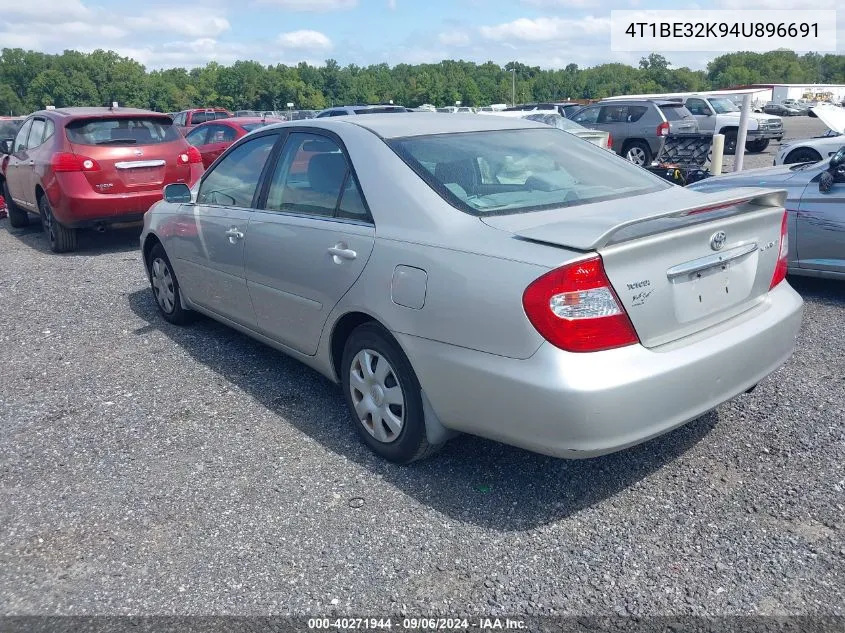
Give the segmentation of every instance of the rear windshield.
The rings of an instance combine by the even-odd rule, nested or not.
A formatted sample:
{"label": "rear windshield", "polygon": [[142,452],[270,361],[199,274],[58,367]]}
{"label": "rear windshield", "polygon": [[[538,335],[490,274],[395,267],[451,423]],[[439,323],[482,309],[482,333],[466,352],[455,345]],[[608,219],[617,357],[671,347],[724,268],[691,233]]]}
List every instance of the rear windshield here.
{"label": "rear windshield", "polygon": [[198,124],[213,120],[226,118],[230,118],[230,115],[226,112],[194,112],[191,118],[191,124]]}
{"label": "rear windshield", "polygon": [[82,145],[151,145],[179,140],[180,135],[172,124],[172,119],[163,117],[112,117],[105,117],[93,119],[80,119],[69,123],[66,128],[67,138],[72,143]]}
{"label": "rear windshield", "polygon": [[241,127],[248,132],[255,130],[270,124],[271,122],[259,122],[253,123],[241,124]]}
{"label": "rear windshield", "polygon": [[372,108],[354,109],[355,114],[365,114],[388,113],[401,113],[406,112],[406,108],[388,107],[379,108],[376,107]]}
{"label": "rear windshield", "polygon": [[439,194],[448,202],[459,209],[475,215],[493,215],[575,206],[606,200],[624,198],[669,188],[671,184],[597,146],[585,143],[573,135],[551,127],[514,130],[500,130],[400,138],[387,141],[391,148]]}
{"label": "rear windshield", "polygon": [[659,106],[668,121],[677,120],[681,120],[687,118],[691,118],[692,115],[683,104],[662,104]]}

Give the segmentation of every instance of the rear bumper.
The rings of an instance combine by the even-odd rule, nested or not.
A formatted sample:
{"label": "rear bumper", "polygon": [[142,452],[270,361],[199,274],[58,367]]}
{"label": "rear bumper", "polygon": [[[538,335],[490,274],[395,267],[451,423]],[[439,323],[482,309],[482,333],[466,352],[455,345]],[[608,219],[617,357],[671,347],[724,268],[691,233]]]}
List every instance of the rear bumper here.
{"label": "rear bumper", "polygon": [[761,304],[721,325],[718,333],[694,336],[651,350],[638,345],[591,354],[571,354],[544,343],[531,359],[516,360],[400,334],[395,335],[408,355],[437,417],[445,426],[550,455],[573,458],[590,457],[620,450],[658,436],[699,416],[749,389],[784,363],[792,353],[801,322],[804,301],[785,281],[772,291]]}
{"label": "rear bumper", "polygon": [[54,215],[60,223],[68,227],[77,228],[102,224],[133,223],[140,221],[146,211],[163,197],[163,187],[135,193],[113,194],[100,194],[93,190],[84,175],[80,173],[65,173],[56,175],[54,186],[46,188]]}

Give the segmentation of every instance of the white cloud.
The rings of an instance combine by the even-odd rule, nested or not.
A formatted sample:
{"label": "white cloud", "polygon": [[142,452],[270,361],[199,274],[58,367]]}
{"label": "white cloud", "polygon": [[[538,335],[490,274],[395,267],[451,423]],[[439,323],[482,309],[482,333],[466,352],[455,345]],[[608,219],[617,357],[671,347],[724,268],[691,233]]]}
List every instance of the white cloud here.
{"label": "white cloud", "polygon": [[300,30],[291,32],[280,34],[276,40],[283,48],[299,50],[330,50],[332,47],[332,42],[326,35],[318,31],[310,30]]}
{"label": "white cloud", "polygon": [[274,6],[291,11],[310,12],[325,12],[350,9],[355,8],[358,4],[358,0],[257,0],[258,4]]}
{"label": "white cloud", "polygon": [[30,18],[34,21],[41,23],[56,22],[85,19],[91,17],[92,11],[79,0],[40,0],[36,2],[23,2],[19,0],[0,0],[0,16],[6,18],[13,17]]}
{"label": "white cloud", "polygon": [[390,10],[395,10],[397,5],[396,4],[396,0],[388,0],[387,5]]}
{"label": "white cloud", "polygon": [[527,42],[539,42],[557,40],[570,40],[577,36],[592,36],[610,34],[610,18],[597,18],[589,16],[584,18],[576,20],[552,17],[540,17],[535,19],[523,18],[499,25],[479,27],[479,31],[485,39],[496,41],[515,40]]}
{"label": "white cloud", "polygon": [[438,37],[441,44],[445,46],[465,46],[470,44],[470,38],[468,34],[462,31],[454,30],[440,33]]}
{"label": "white cloud", "polygon": [[206,9],[196,7],[192,8],[188,7],[183,9],[193,18],[186,20],[182,13],[172,13],[165,11],[161,11],[138,17],[129,17],[122,21],[129,27],[140,30],[168,31],[191,37],[215,37],[231,28],[229,21],[224,17],[208,13]]}
{"label": "white cloud", "polygon": [[577,9],[581,9],[585,8],[594,7],[599,4],[598,0],[522,0],[522,3],[528,5],[543,8]]}

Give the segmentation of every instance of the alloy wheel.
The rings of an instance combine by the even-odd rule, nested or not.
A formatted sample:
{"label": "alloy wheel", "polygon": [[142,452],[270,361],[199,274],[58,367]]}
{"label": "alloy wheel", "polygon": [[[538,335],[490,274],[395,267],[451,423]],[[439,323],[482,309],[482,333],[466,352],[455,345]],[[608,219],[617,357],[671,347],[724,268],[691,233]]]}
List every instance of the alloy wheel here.
{"label": "alloy wheel", "polygon": [[646,160],[645,153],[642,148],[635,146],[627,150],[626,158],[635,165],[642,166],[645,164]]}

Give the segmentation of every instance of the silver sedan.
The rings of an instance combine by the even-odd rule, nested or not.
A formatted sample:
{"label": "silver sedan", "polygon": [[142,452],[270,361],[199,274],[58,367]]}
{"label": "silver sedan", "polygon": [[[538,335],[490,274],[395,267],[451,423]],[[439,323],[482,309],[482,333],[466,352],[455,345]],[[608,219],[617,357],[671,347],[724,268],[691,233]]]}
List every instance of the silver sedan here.
{"label": "silver sedan", "polygon": [[744,189],[705,195],[679,188],[586,141],[540,123],[516,119],[417,113],[334,118],[269,125],[240,139],[217,160],[192,189],[176,183],[165,188],[165,199],[146,213],[142,238],[143,258],[160,312],[169,322],[182,325],[201,312],[284,352],[340,383],[357,434],[379,455],[401,464],[429,455],[457,432],[471,433],[559,457],[588,457],[622,449],[671,430],[755,386],[790,357],[803,313],[802,300],[785,281],[787,244],[783,190]]}

